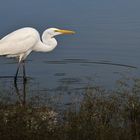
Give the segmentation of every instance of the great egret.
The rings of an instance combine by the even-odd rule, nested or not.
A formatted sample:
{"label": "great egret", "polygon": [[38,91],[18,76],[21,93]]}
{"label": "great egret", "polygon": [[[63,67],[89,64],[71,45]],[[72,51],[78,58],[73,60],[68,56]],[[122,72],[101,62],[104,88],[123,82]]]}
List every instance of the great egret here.
{"label": "great egret", "polygon": [[68,30],[63,30],[56,28],[50,28],[45,30],[42,35],[42,41],[41,41],[39,33],[36,29],[30,27],[26,27],[17,30],[7,35],[0,40],[0,55],[3,55],[9,57],[14,57],[18,58],[18,65],[17,70],[15,76],[15,82],[17,79],[18,72],[19,70],[21,62],[23,66],[23,78],[26,79],[25,70],[25,60],[28,55],[33,51],[40,52],[49,52],[53,50],[57,45],[57,42],[54,36],[62,34],[73,34],[76,32]]}

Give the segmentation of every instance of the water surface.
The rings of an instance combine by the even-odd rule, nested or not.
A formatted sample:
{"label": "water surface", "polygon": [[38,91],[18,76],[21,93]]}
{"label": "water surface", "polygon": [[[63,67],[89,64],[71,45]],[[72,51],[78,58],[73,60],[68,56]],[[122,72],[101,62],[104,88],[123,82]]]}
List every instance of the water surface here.
{"label": "water surface", "polygon": [[[6,0],[1,2],[0,9],[1,17],[0,36],[2,37],[8,33],[22,27],[29,26],[36,28],[41,34],[47,27],[55,27],[75,30],[77,34],[69,36],[57,36],[58,46],[52,53],[33,53],[28,57],[26,66],[27,70],[27,74],[34,82],[28,85],[29,90],[50,91],[59,91],[62,87],[69,88],[71,92],[74,89],[83,89],[88,85],[100,85],[109,89],[115,86],[116,80],[120,79],[122,75],[126,75],[129,77],[139,77],[140,73],[140,63],[139,59],[140,45],[140,20],[139,16],[140,10],[140,1],[122,0],[115,1],[111,0],[93,0],[95,1],[87,0],[73,0],[69,1],[61,0],[57,1],[51,0],[43,0],[39,1],[29,0],[16,0],[10,1]],[[4,58],[0,58],[0,65],[1,87],[3,87],[9,78],[2,78],[5,77],[13,76],[16,70],[16,61],[14,60]],[[10,86],[5,86],[10,89],[12,86],[12,77],[9,84]],[[65,100],[67,99],[71,100],[70,96],[65,95]]]}

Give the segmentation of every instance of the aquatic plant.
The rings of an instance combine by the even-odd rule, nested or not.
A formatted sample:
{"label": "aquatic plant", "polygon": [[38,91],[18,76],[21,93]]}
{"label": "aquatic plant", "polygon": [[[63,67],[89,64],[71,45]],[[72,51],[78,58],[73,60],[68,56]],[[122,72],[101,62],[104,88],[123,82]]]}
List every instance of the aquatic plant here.
{"label": "aquatic plant", "polygon": [[128,89],[123,87],[113,91],[109,91],[105,90],[100,87],[94,87],[88,86],[86,90],[83,90],[83,99],[77,109],[77,106],[73,105],[66,109],[59,111],[49,107],[45,106],[36,106],[33,104],[29,104],[22,106],[19,104],[12,104],[0,103],[0,139],[9,140],[44,140],[74,140],[86,140],[84,139],[93,140],[139,140],[140,138],[140,87],[139,80],[135,78],[134,86]]}

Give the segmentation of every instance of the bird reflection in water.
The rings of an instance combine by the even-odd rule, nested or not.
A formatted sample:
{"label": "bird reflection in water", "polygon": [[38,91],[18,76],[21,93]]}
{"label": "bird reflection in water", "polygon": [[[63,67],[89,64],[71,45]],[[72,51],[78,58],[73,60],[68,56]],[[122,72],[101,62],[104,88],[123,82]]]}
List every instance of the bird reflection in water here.
{"label": "bird reflection in water", "polygon": [[[14,81],[14,87],[15,87],[15,91],[18,97],[18,99],[21,106],[25,106],[26,105],[26,86],[27,86],[27,78],[24,77],[24,76],[22,77],[23,80],[22,80],[22,84],[19,83],[19,86],[18,86],[17,80],[16,81]],[[21,91],[20,88],[21,88]],[[24,70],[23,70],[24,71]],[[19,87],[20,86],[20,87]]]}
{"label": "bird reflection in water", "polygon": [[18,76],[18,80],[14,81],[14,77],[12,76],[0,76],[0,98],[2,102],[7,103],[13,103],[13,101],[22,106],[25,106],[27,103],[26,94],[27,96],[27,84],[29,84],[29,79],[30,81],[29,77],[24,78],[24,76]]}

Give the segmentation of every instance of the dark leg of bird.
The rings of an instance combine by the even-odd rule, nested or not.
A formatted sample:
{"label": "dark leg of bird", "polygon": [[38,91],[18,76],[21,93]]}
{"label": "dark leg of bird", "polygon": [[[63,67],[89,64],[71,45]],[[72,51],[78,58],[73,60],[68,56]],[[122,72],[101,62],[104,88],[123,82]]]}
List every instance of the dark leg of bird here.
{"label": "dark leg of bird", "polygon": [[17,81],[17,77],[19,70],[20,66],[20,62],[19,61],[16,73],[14,79],[15,84]]}
{"label": "dark leg of bird", "polygon": [[27,80],[26,75],[25,65],[25,61],[23,59],[22,63],[23,67],[23,79],[26,83]]}

